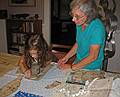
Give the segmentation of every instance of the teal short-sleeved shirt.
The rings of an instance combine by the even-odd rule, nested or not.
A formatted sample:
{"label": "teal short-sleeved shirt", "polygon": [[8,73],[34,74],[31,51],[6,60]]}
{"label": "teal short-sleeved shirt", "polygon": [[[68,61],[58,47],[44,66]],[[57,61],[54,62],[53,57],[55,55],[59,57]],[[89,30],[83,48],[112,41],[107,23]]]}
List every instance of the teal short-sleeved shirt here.
{"label": "teal short-sleeved shirt", "polygon": [[94,70],[96,69],[100,69],[102,68],[102,64],[104,57],[104,49],[105,41],[106,33],[104,25],[101,21],[101,20],[97,18],[95,19],[88,25],[87,26],[85,30],[83,32],[82,29],[81,25],[76,25],[76,41],[78,45],[77,52],[77,54],[76,59],[74,63],[77,63],[81,61],[81,60],[89,55],[90,46],[92,45],[96,45],[96,44],[100,45],[100,49],[98,57],[95,61],[85,66],[84,69]]}

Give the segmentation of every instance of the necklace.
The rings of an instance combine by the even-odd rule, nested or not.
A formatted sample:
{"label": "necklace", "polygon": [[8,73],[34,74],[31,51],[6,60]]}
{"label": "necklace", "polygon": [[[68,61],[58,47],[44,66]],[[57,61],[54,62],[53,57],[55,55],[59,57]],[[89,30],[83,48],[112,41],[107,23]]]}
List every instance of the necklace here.
{"label": "necklace", "polygon": [[82,26],[82,31],[84,31],[88,24],[84,23]]}

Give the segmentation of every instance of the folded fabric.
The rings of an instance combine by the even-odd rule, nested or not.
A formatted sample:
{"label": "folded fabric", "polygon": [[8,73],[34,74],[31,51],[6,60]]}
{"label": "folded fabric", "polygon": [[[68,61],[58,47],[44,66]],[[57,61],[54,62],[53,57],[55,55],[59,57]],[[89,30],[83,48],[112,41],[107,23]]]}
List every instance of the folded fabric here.
{"label": "folded fabric", "polygon": [[104,77],[105,73],[104,71],[94,70],[90,70],[80,69],[82,70],[73,71],[68,74],[66,82],[68,83],[77,84],[85,85],[86,81],[92,82],[90,81],[92,81],[96,78],[102,79],[106,77]]}
{"label": "folded fabric", "polygon": [[33,94],[20,91],[16,93],[14,97],[44,97],[42,96]]}

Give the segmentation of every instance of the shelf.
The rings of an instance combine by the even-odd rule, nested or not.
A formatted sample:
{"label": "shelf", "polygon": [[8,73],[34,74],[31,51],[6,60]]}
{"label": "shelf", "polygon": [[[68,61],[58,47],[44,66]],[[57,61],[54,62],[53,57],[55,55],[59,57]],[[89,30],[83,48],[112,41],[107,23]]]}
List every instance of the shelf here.
{"label": "shelf", "polygon": [[11,44],[14,46],[24,46],[24,44],[16,43]]}
{"label": "shelf", "polygon": [[42,32],[42,20],[38,20],[24,19],[7,19],[6,25],[7,27],[7,40],[8,48],[8,52],[11,53],[18,55],[22,53],[23,53],[25,42],[27,37],[31,35],[37,34],[41,34]]}
{"label": "shelf", "polygon": [[14,31],[11,33],[15,33],[26,34],[30,34],[31,35],[38,34],[40,33],[30,32],[24,32]]}
{"label": "shelf", "polygon": [[40,21],[42,20],[38,20],[28,19],[6,19],[9,21],[15,22],[13,21],[18,22],[16,21],[21,22],[31,22]]}

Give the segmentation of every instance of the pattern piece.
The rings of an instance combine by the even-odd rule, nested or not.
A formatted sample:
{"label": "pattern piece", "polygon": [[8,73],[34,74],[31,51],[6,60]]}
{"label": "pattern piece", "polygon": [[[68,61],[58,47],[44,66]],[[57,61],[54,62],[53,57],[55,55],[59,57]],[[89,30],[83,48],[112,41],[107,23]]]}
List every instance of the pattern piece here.
{"label": "pattern piece", "polygon": [[17,77],[16,79],[9,82],[7,84],[0,88],[0,97],[5,97],[11,94],[17,90],[20,85],[22,78],[22,76]]}
{"label": "pattern piece", "polygon": [[114,78],[112,77],[108,78],[102,79],[95,79],[89,83],[87,84],[86,82],[85,86],[81,85],[83,86],[74,84],[69,84],[67,83],[60,86],[56,88],[56,91],[54,92],[52,97],[108,97],[109,95],[110,89],[111,91],[112,83]]}
{"label": "pattern piece", "polygon": [[96,71],[83,70],[80,70],[71,72],[70,73],[67,78],[67,81],[66,82],[71,83],[75,84],[73,83],[79,84],[83,84],[84,86],[86,81],[87,81],[91,82],[93,79],[98,78],[99,79],[104,78],[104,72],[103,71],[99,71],[95,70]]}

